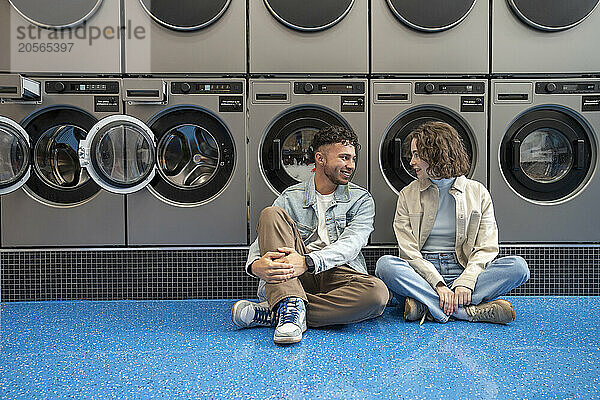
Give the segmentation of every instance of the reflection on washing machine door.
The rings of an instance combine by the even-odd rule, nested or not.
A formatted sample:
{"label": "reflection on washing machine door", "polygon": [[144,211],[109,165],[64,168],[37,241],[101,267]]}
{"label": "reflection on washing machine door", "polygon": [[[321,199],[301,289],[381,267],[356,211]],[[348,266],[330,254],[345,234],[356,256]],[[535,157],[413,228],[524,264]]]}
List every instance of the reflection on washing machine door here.
{"label": "reflection on washing machine door", "polygon": [[153,133],[141,120],[125,115],[114,115],[100,120],[91,130],[86,140],[82,141],[79,157],[82,164],[86,167],[91,178],[99,185],[106,190],[115,193],[125,194],[137,191],[149,184],[155,174],[155,139]]}
{"label": "reflection on washing machine door", "polygon": [[593,169],[594,150],[593,134],[585,120],[572,110],[550,106],[541,106],[529,110],[520,115],[509,127],[503,139],[500,150],[500,161],[503,175],[513,190],[526,199],[543,202],[554,202],[571,198],[584,187]]}
{"label": "reflection on washing machine door", "polygon": [[30,175],[29,152],[29,139],[25,130],[18,124],[14,121],[8,118],[0,116],[0,195],[7,194],[19,188],[26,182]]}
{"label": "reflection on washing machine door", "polygon": [[264,0],[266,6],[275,18],[280,22],[290,28],[302,31],[317,31],[329,28],[343,19],[348,13],[352,7],[355,0],[305,0],[301,1],[293,0]]}
{"label": "reflection on washing machine door", "polygon": [[270,185],[276,192],[280,193],[288,187],[305,180],[311,176],[314,170],[314,159],[310,145],[315,133],[324,127],[336,125],[351,129],[343,118],[330,110],[316,106],[304,106],[289,110],[274,121],[268,129],[261,145],[260,156],[260,161],[262,172]]}
{"label": "reflection on washing machine door", "polygon": [[210,25],[219,19],[225,12],[231,1],[232,0],[179,0],[174,5],[173,1],[165,0],[140,0],[142,6],[147,13],[157,22],[170,29],[186,31],[202,29]]}
{"label": "reflection on washing machine door", "polygon": [[37,26],[45,28],[64,28],[73,27],[81,24],[88,20],[98,9],[101,5],[103,0],[62,0],[59,7],[54,1],[24,0],[9,0],[13,7],[29,22]]}
{"label": "reflection on washing machine door", "polygon": [[417,178],[410,164],[410,144],[406,140],[407,136],[414,130],[426,122],[435,121],[445,122],[455,128],[463,142],[471,163],[471,167],[468,176],[472,176],[476,163],[476,144],[474,140],[474,134],[468,124],[456,113],[441,106],[427,105],[412,108],[401,114],[394,120],[383,137],[380,147],[380,164],[385,177],[391,188],[397,192]]}
{"label": "reflection on washing machine door", "polygon": [[558,31],[568,29],[573,27],[580,23],[591,14],[600,2],[600,0],[579,0],[575,1],[553,0],[508,0],[513,12],[523,21],[530,26],[534,28],[546,31]]}
{"label": "reflection on washing machine door", "polygon": [[451,28],[463,21],[474,7],[476,0],[455,0],[451,1],[443,0],[387,0],[389,6],[391,10],[397,18],[408,26],[419,31],[430,32],[437,32],[446,30]]}
{"label": "reflection on washing machine door", "polygon": [[43,109],[27,118],[23,123],[32,143],[33,152],[32,164],[34,173],[27,183],[25,190],[36,199],[46,204],[57,206],[72,206],[81,204],[91,199],[100,192],[100,187],[90,178],[86,169],[81,166],[79,158],[79,152],[81,143],[86,137],[89,131],[97,121],[95,117],[80,109],[68,106],[55,106]]}
{"label": "reflection on washing machine door", "polygon": [[234,172],[236,155],[233,138],[225,124],[217,117],[206,110],[191,106],[183,106],[166,110],[153,119],[150,127],[157,138],[157,168],[159,173],[152,182],[150,190],[163,201],[179,206],[194,206],[206,203],[219,195],[227,186]]}

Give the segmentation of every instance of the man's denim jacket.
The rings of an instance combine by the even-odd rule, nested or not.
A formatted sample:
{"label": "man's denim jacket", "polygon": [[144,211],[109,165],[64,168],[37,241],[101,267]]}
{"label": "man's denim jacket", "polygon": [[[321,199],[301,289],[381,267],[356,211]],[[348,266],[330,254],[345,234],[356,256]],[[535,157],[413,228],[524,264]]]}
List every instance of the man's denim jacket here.
{"label": "man's denim jacket", "polygon": [[[367,274],[366,264],[361,250],[367,243],[369,236],[373,230],[373,222],[375,210],[375,205],[372,197],[367,190],[350,182],[348,185],[339,185],[334,193],[334,198],[329,208],[326,212],[326,225],[331,244],[320,250],[311,252],[310,256],[314,261],[316,274],[341,265],[346,265],[361,273]],[[313,175],[309,180],[295,185],[288,188],[274,201],[273,205],[283,208],[296,223],[299,232],[305,244],[309,244],[318,239],[318,222],[316,192]],[[260,257],[258,240],[255,240],[250,247],[245,271],[252,276],[250,269],[251,264]],[[261,301],[265,300],[264,289],[265,282],[261,280],[258,289],[258,296]]]}

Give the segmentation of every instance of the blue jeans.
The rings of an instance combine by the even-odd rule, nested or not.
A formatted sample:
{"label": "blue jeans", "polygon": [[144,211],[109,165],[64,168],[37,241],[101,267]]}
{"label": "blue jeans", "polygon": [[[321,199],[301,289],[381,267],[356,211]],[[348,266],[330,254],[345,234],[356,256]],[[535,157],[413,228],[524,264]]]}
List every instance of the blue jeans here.
{"label": "blue jeans", "polygon": [[[395,256],[387,255],[380,258],[377,262],[375,275],[384,282],[396,297],[410,297],[426,305],[432,315],[437,321],[446,322],[450,318],[441,310],[439,296],[432,286],[422,277],[404,260]],[[478,277],[472,294],[471,303],[475,305],[492,300],[508,292],[524,283],[529,279],[530,273],[526,261],[520,256],[509,256],[496,259],[490,263]],[[458,262],[454,253],[431,253],[422,255],[432,263],[440,273],[449,287],[464,269]]]}

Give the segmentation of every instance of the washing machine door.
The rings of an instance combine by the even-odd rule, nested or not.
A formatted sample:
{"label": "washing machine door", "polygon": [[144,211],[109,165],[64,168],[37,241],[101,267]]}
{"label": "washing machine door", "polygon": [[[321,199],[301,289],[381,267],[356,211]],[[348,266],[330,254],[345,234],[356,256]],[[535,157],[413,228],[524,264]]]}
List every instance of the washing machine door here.
{"label": "washing machine door", "polygon": [[61,0],[59,4],[53,1],[25,0],[9,0],[14,9],[24,18],[30,23],[43,28],[57,28],[55,29],[74,27],[82,24],[90,18],[91,18],[101,5],[103,0]]}
{"label": "washing machine door", "polygon": [[476,0],[454,0],[450,1],[444,0],[387,0],[388,5],[393,14],[403,23],[416,30],[426,32],[440,32],[451,28],[461,23],[473,8],[475,4]]}
{"label": "washing machine door", "polygon": [[383,136],[380,146],[380,166],[387,181],[391,188],[397,192],[417,178],[410,164],[410,144],[406,139],[411,132],[426,122],[435,121],[445,122],[455,128],[463,142],[471,163],[471,168],[468,175],[469,177],[473,174],[476,163],[477,145],[473,131],[464,119],[457,113],[447,108],[435,105],[425,105],[412,108],[397,116],[391,123]]}
{"label": "washing machine door", "polygon": [[82,141],[79,155],[80,161],[87,169],[90,176],[99,186],[108,191],[120,194],[133,193],[147,186],[155,175],[155,138],[150,128],[141,121],[133,117],[125,115],[114,115],[101,120],[93,126],[86,139]]}
{"label": "washing machine door", "polygon": [[600,4],[600,0],[580,0],[574,1],[552,0],[507,0],[511,8],[516,15],[525,23],[531,27],[537,29],[544,31],[557,31],[569,29],[579,24],[593,12],[596,7]]}
{"label": "washing machine door", "polygon": [[25,190],[32,196],[45,204],[64,207],[82,204],[91,199],[100,192],[100,187],[91,179],[86,169],[81,166],[79,156],[82,141],[86,138],[88,133],[97,121],[95,117],[83,110],[71,106],[61,105],[48,107],[40,110],[26,118],[22,124],[27,132],[31,142],[33,173],[27,183]]}
{"label": "washing machine door", "polygon": [[348,124],[340,115],[329,109],[317,106],[310,105],[290,109],[277,117],[268,128],[261,144],[259,157],[261,171],[264,175],[268,183],[275,192],[280,193],[288,187],[306,180],[311,177],[315,167],[314,159],[310,145],[316,132],[325,127],[337,125],[351,129]]}
{"label": "washing machine door", "polygon": [[555,202],[571,198],[583,188],[590,176],[595,163],[595,144],[592,130],[583,117],[572,109],[556,106],[539,106],[525,111],[510,125],[503,138],[499,154],[502,173],[510,187],[525,199],[541,202]]}
{"label": "washing machine door", "polygon": [[301,31],[318,31],[327,29],[339,22],[348,14],[353,5],[355,0],[305,0],[301,1],[293,0],[264,0],[265,6],[278,21],[290,28]]}
{"label": "washing machine door", "polygon": [[0,116],[0,195],[7,194],[22,187],[29,178],[30,174],[30,155],[29,138],[25,130],[17,123],[11,119],[6,117]]}
{"label": "washing machine door", "polygon": [[235,169],[236,151],[233,138],[225,123],[209,111],[199,107],[189,106],[169,108],[153,118],[149,124],[157,140],[156,151],[156,162],[158,173],[148,188],[163,201],[178,206],[197,206],[210,201],[219,195],[228,185]]}
{"label": "washing machine door", "polygon": [[158,23],[172,30],[185,31],[198,30],[206,27],[217,21],[225,12],[230,4],[231,0],[179,0],[174,5],[173,1],[165,0],[140,0],[143,9]]}

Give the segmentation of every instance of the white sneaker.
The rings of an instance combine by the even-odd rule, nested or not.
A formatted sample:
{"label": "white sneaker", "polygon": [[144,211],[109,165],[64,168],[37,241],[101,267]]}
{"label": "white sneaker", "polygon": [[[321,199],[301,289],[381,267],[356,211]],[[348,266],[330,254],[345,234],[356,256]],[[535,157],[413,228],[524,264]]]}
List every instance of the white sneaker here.
{"label": "white sneaker", "polygon": [[279,319],[274,335],[274,342],[277,344],[290,344],[300,342],[302,339],[302,335],[306,330],[306,310],[304,302],[302,299],[295,297],[289,297],[280,301],[277,312]]}
{"label": "white sneaker", "polygon": [[246,328],[258,326],[274,326],[276,318],[269,308],[267,302],[257,303],[244,300],[240,300],[233,305],[231,312],[231,321],[239,328]]}

